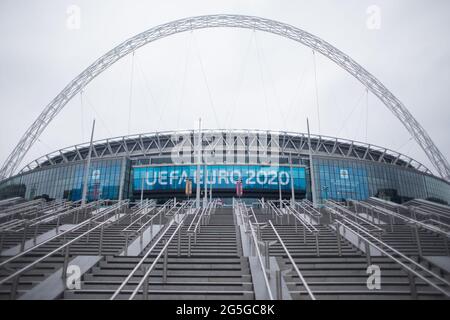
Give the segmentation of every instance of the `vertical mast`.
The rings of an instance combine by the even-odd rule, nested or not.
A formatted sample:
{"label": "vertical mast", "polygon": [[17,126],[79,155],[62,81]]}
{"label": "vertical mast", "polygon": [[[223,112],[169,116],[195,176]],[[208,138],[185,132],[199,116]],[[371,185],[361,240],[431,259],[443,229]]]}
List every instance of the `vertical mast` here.
{"label": "vertical mast", "polygon": [[201,148],[202,144],[201,137],[201,118],[199,118],[199,125],[197,143],[197,161],[196,180],[196,207],[199,208],[200,206],[200,187],[201,189],[200,183],[200,179],[201,159]]}
{"label": "vertical mast", "polygon": [[309,121],[307,117],[307,124],[308,140],[309,156],[310,174],[311,186],[311,190],[313,206],[316,207],[317,205],[316,192],[315,185],[315,181],[313,163],[312,154],[311,141],[310,134]]}
{"label": "vertical mast", "polygon": [[95,120],[94,118],[93,122],[90,140],[90,143],[88,155],[86,164],[85,169],[83,180],[82,202],[82,206],[86,204],[88,187],[88,179],[91,163],[91,157],[93,146],[93,139],[95,127]]}

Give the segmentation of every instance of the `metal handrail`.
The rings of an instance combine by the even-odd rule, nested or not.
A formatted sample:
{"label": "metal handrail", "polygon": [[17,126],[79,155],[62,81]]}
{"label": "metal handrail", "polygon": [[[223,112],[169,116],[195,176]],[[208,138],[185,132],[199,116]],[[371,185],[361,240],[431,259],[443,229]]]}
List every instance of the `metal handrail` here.
{"label": "metal handrail", "polygon": [[307,231],[314,234],[319,233],[319,231],[311,222],[304,220],[304,219],[296,209],[289,206],[286,206],[286,210],[298,221],[307,229]]}
{"label": "metal handrail", "polygon": [[[260,267],[263,273],[264,281],[269,297],[270,300],[274,300],[274,299],[267,274],[267,271],[264,265],[261,252],[260,253],[259,242],[255,232],[252,224],[249,219],[248,215],[248,211],[246,210],[245,203],[240,202],[236,202],[236,214],[240,214],[243,222],[248,224],[248,230],[250,231],[254,246],[255,246],[257,256]],[[248,219],[244,219],[241,208],[243,208]]]}
{"label": "metal handrail", "polygon": [[8,213],[12,213],[18,210],[30,208],[34,208],[38,206],[43,204],[45,201],[45,200],[41,198],[42,199],[38,199],[21,203],[15,205],[4,209],[0,211],[3,214]]}
{"label": "metal handrail", "polygon": [[24,199],[21,197],[12,197],[14,198],[9,198],[2,200],[0,200],[0,210],[4,209],[2,208],[7,208],[14,205],[16,203]]}
{"label": "metal handrail", "polygon": [[111,297],[110,300],[114,300],[120,293],[125,286],[140,267],[141,266],[156,247],[169,230],[171,226],[175,223],[175,219],[172,219],[165,229],[163,231],[159,236],[157,240],[153,242],[153,244],[148,250],[125,279]]}
{"label": "metal handrail", "polygon": [[[131,204],[135,204],[134,209],[135,207],[136,212],[144,208],[146,208],[150,206],[156,206],[156,201],[153,199],[147,199],[143,202],[140,201],[131,203]],[[170,201],[169,199],[167,202]]]}
{"label": "metal handrail", "polygon": [[274,232],[279,242],[284,250],[290,261],[293,267],[300,279],[308,294],[312,300],[316,300],[315,296],[314,295],[310,289],[306,281],[297,266],[295,262],[284,243],[282,239],[278,233],[271,220],[268,221]]}
{"label": "metal handrail", "polygon": [[104,216],[109,214],[114,211],[120,209],[122,206],[127,204],[127,201],[123,201],[122,204],[118,202],[110,207],[99,215],[91,218],[67,230],[57,234],[54,236],[32,247],[19,253],[18,254],[7,259],[1,262],[0,263],[0,268],[7,264],[24,255],[58,238],[65,236],[70,233],[79,229],[91,223],[92,222],[104,217]]}
{"label": "metal handrail", "polygon": [[247,232],[247,222],[245,219],[247,218],[248,220],[248,214],[246,218],[242,213],[242,203],[238,200],[236,200],[233,204],[233,212],[236,211],[236,215],[240,216],[242,223],[243,223],[244,231]]}
{"label": "metal handrail", "polygon": [[450,217],[449,216],[441,212],[439,212],[433,211],[428,208],[420,206],[411,206],[408,211],[414,215],[415,216],[419,215],[427,217],[432,216],[436,217],[439,221],[442,219],[447,219]]}
{"label": "metal handrail", "polygon": [[[61,245],[57,248],[43,256],[35,260],[31,263],[3,279],[0,280],[0,285],[2,285],[6,282],[17,277],[20,277],[20,275],[29,270],[34,266],[49,257],[59,252],[68,247],[85,236],[106,224],[111,223],[109,220],[105,220],[78,236]],[[115,208],[111,210],[108,212],[110,213],[117,209]]]}
{"label": "metal handrail", "polygon": [[[148,224],[153,224],[153,220],[157,218],[155,217],[159,217],[161,222],[163,215],[167,215],[170,212],[176,208],[177,208],[176,204],[172,205],[169,210],[166,214],[164,211],[166,208],[164,207],[162,208],[146,222],[137,230],[136,231],[137,234],[141,234],[140,233],[147,228]],[[178,210],[176,210],[173,216],[175,216],[177,214],[187,206],[189,205],[189,202],[183,202],[178,208]],[[169,206],[172,202],[166,205]]]}
{"label": "metal handrail", "polygon": [[100,199],[99,201],[88,203],[84,206],[80,206],[69,208],[66,210],[63,208],[55,213],[56,212],[49,213],[47,216],[43,217],[39,217],[40,219],[34,223],[30,224],[30,227],[50,222],[63,216],[69,215],[80,211],[89,209],[94,208],[99,205],[101,205],[102,201]]}
{"label": "metal handrail", "polygon": [[[171,207],[170,208],[165,214],[167,216],[172,216],[176,214],[176,213],[180,211],[179,209],[175,212],[173,213],[171,212],[178,208],[177,205],[179,203],[173,203],[175,204]],[[193,201],[194,200],[189,200],[187,201],[182,202],[185,203]]]}
{"label": "metal handrail", "polygon": [[[346,222],[350,222],[352,221],[351,218],[346,215],[342,213],[336,208],[333,206],[328,205],[328,203],[326,203],[325,202],[324,207],[330,215],[330,222],[332,222],[333,221],[332,216],[333,215],[338,217],[344,221]],[[358,224],[361,228],[368,232],[378,232],[367,228],[365,226]]]}
{"label": "metal handrail", "polygon": [[259,224],[258,220],[254,211],[253,207],[251,205],[250,210],[252,213],[252,215],[254,219],[256,224]]}
{"label": "metal handrail", "polygon": [[308,212],[309,215],[316,218],[320,218],[323,216],[321,212],[315,208],[314,207],[312,203],[309,200],[305,199],[300,202],[295,200],[294,205],[296,205],[300,206],[303,210]]}
{"label": "metal handrail", "polygon": [[[158,262],[162,255],[167,249],[171,242],[182,226],[186,217],[186,214],[181,220],[176,228],[156,257],[153,261],[152,265],[148,268],[146,272],[137,286],[133,291],[130,297],[129,296],[129,300],[133,300],[137,293],[144,283],[144,281],[148,281],[148,277]],[[146,293],[143,294],[146,295]]]}
{"label": "metal handrail", "polygon": [[281,208],[277,207],[274,201],[267,201],[267,203],[271,210],[272,209],[276,214],[277,212],[279,216],[283,216],[284,214],[281,210]]}
{"label": "metal handrail", "polygon": [[267,276],[267,271],[264,266],[263,260],[262,259],[262,255],[260,251],[259,244],[258,240],[256,236],[255,231],[251,222],[249,220],[249,226],[250,232],[251,234],[258,259],[259,265],[263,272],[263,275],[265,284],[269,297],[270,300],[274,300],[272,292],[270,286],[269,280]]}
{"label": "metal handrail", "polygon": [[373,210],[387,216],[390,216],[402,220],[406,223],[410,225],[414,225],[430,231],[436,234],[442,235],[450,239],[450,232],[447,232],[435,226],[427,224],[422,221],[417,220],[403,215],[392,211],[385,208],[376,206],[366,203],[355,200],[349,200],[353,203],[371,210]]}
{"label": "metal handrail", "polygon": [[17,216],[22,216],[20,217],[30,214],[36,214],[37,211],[38,213],[43,204],[43,202],[38,203],[30,204],[29,206],[15,209],[11,209],[7,212],[0,213],[0,219],[2,219]]}
{"label": "metal handrail", "polygon": [[[431,218],[429,219],[419,221],[425,223],[429,225],[438,225],[446,229],[446,230],[450,230],[450,224],[445,223]],[[442,228],[441,229],[442,231]]]}
{"label": "metal handrail", "polygon": [[271,212],[275,214],[275,218],[278,219],[278,218],[282,219],[285,214],[281,211],[281,209],[276,206],[272,201],[267,201],[268,206],[271,211]]}
{"label": "metal handrail", "polygon": [[195,209],[196,211],[194,216],[187,230],[186,229],[186,233],[188,236],[188,256],[192,255],[191,254],[191,241],[193,235],[194,237],[194,246],[197,242],[197,235],[200,231],[200,225],[203,221],[203,217],[206,215],[208,219],[207,223],[209,223],[209,218],[213,209],[215,210],[218,201],[217,199],[211,202],[208,202],[207,206],[202,209],[197,208]]}
{"label": "metal handrail", "polygon": [[[152,202],[151,204],[150,202],[148,207],[141,208],[132,214],[132,218],[134,216],[140,216],[139,218],[133,221],[129,224],[122,230],[120,231],[123,233],[127,232],[136,233],[141,230],[143,226],[145,226],[160,214],[164,211],[166,204],[167,204],[172,200],[168,200],[162,207],[162,208],[140,227],[138,231],[134,230],[128,230],[137,223],[142,221],[142,217],[143,217],[148,214],[156,208],[156,206],[152,206]],[[142,213],[145,212],[145,214]]]}
{"label": "metal handrail", "polygon": [[167,202],[163,204],[161,208],[148,220],[136,230],[127,230],[130,228],[136,223],[141,220],[137,219],[129,225],[122,230],[122,232],[129,232],[137,234],[141,233],[142,231],[146,229],[149,223],[153,225],[153,221],[156,217],[160,217],[160,221],[162,220],[162,216],[167,207],[171,205],[173,200],[168,200]]}
{"label": "metal handrail", "polygon": [[303,218],[296,213],[292,212],[291,209],[287,209],[296,220],[297,221],[301,223],[306,230],[310,233],[314,234],[318,234],[319,232],[317,228],[308,222],[303,220]]}
{"label": "metal handrail", "polygon": [[51,201],[42,203],[36,207],[33,207],[29,212],[25,212],[20,214],[21,216],[36,215],[43,213],[45,211],[51,210],[61,205],[62,203],[61,203],[54,200]]}
{"label": "metal handrail", "polygon": [[361,217],[355,213],[343,206],[332,200],[327,200],[325,204],[325,208],[329,208],[331,205],[335,211],[342,212],[341,216],[346,215],[352,216],[355,221],[358,220],[365,224],[370,226],[373,229],[368,229],[368,228],[364,226],[360,226],[363,228],[368,231],[373,232],[384,233],[385,231],[384,229],[374,224],[368,220]]}
{"label": "metal handrail", "polygon": [[211,212],[214,208],[215,211],[217,200],[215,200],[213,201],[208,203],[206,210],[202,211],[198,220],[194,228],[193,233],[197,233],[197,230],[202,222],[204,216],[210,217],[211,213]]}
{"label": "metal handrail", "polygon": [[187,230],[185,231],[188,233],[190,233],[192,230],[191,229],[194,224],[194,223],[196,220],[199,213],[204,211],[207,209],[205,208],[195,208],[195,210],[194,217],[192,219],[190,224],[189,225]]}
{"label": "metal handrail", "polygon": [[132,211],[132,215],[135,215],[146,214],[153,209],[156,208],[156,201],[152,200],[148,201],[148,199],[145,199],[147,200],[143,203],[141,204],[140,202],[139,204],[134,206]]}
{"label": "metal handrail", "polygon": [[14,229],[13,228],[22,226],[26,220],[22,219],[14,219],[10,220],[0,224],[0,232],[4,233],[7,232],[14,233],[18,233],[18,230]]}
{"label": "metal handrail", "polygon": [[200,224],[202,224],[203,220],[203,216],[204,218],[206,211],[207,213],[210,206],[210,204],[208,204],[207,207],[203,208],[203,210],[201,210],[201,212],[198,218],[196,224],[195,222],[194,229],[192,230],[188,230],[188,234],[190,232],[194,234],[197,234],[197,230],[198,230]]}
{"label": "metal handrail", "polygon": [[[381,247],[375,244],[376,241],[380,245],[385,247],[390,250],[395,254],[399,256],[403,259],[414,265],[416,269],[418,268],[435,278],[442,282],[446,285],[450,287],[450,282],[431,271],[426,268],[400,252],[383,241],[375,237],[371,234],[362,228],[356,223],[352,221],[347,219],[347,222],[354,228],[360,232],[353,231],[349,226],[345,224],[341,221],[335,220],[334,224],[335,223],[341,225],[344,229],[347,228],[351,229],[359,238],[380,252],[385,255],[408,271],[421,279],[448,297],[450,297],[450,292],[448,292],[429,280],[425,277],[389,253]],[[367,236],[365,236],[358,232],[364,233]],[[337,232],[340,232],[339,227]],[[370,255],[370,251],[368,254]],[[371,240],[367,239],[370,238]],[[370,241],[372,240],[375,242]]]}
{"label": "metal handrail", "polygon": [[53,201],[49,202],[42,201],[42,202],[37,203],[26,206],[21,208],[15,209],[8,213],[5,214],[9,216],[13,215],[17,215],[23,217],[39,214],[40,213],[44,210],[48,210],[52,208],[55,204],[57,202]]}
{"label": "metal handrail", "polygon": [[265,203],[261,200],[263,199],[257,199],[257,202],[261,207],[263,210],[265,207]]}

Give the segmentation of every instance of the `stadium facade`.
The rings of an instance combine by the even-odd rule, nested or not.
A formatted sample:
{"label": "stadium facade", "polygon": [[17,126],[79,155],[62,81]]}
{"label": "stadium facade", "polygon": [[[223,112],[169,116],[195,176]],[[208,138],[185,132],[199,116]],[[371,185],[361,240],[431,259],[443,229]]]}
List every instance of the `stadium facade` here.
{"label": "stadium facade", "polygon": [[[91,154],[91,163],[89,167],[87,197],[89,201],[104,199],[114,200],[147,198],[165,200],[172,197],[186,198],[186,181],[191,180],[194,196],[198,178],[203,198],[206,190],[208,197],[230,199],[236,195],[236,182],[242,180],[244,198],[288,199],[292,197],[314,199],[320,204],[328,200],[365,200],[373,196],[399,203],[419,198],[446,204],[450,203],[450,183],[434,175],[422,164],[398,152],[360,142],[324,136],[296,133],[250,130],[201,130],[201,145],[199,146],[199,131],[187,131],[165,132],[118,137],[94,142]],[[0,199],[19,196],[29,200],[39,197],[76,201],[82,198],[84,176],[91,144],[81,144],[60,150],[37,159],[26,166],[16,175],[0,183]],[[197,151],[201,150],[200,162]],[[313,196],[312,185],[316,189]]]}

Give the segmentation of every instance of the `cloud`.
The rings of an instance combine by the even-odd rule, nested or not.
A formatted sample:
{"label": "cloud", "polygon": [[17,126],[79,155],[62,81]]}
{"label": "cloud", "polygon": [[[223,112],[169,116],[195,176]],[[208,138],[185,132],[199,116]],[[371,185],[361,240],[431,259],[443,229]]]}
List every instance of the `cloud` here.
{"label": "cloud", "polygon": [[[448,35],[450,2],[436,0],[431,7],[427,1],[375,1],[381,10],[380,30],[369,30],[366,26],[368,1],[141,1],[43,1],[35,2],[6,0],[0,3],[0,33],[3,43],[0,53],[0,109],[2,115],[0,161],[5,159],[25,131],[47,104],[73,78],[97,58],[127,38],[161,23],[193,15],[220,13],[233,13],[257,15],[285,22],[304,29],[324,39],[351,56],[376,76],[402,101],[428,132],[445,156],[449,157],[448,125],[450,118],[448,86],[450,70],[450,41]],[[96,79],[86,88],[82,105],[79,96],[73,99],[48,127],[34,147],[29,152],[22,165],[50,151],[87,140],[90,123],[95,116],[98,120],[96,139],[132,133],[193,128],[198,117],[202,116],[206,127],[254,128],[295,131],[305,131],[305,118],[310,117],[313,132],[318,132],[316,92],[312,53],[310,49],[283,38],[249,30],[214,29],[176,35],[151,44],[135,53],[131,106],[130,112],[131,57],[126,57]],[[369,95],[369,110],[364,99],[357,104],[365,89],[355,79],[324,57],[316,56],[321,133],[349,138],[397,149],[430,166],[423,151],[411,141],[408,133],[401,124],[373,95]],[[66,28],[67,7],[72,4],[79,6],[81,15],[79,31]]]}

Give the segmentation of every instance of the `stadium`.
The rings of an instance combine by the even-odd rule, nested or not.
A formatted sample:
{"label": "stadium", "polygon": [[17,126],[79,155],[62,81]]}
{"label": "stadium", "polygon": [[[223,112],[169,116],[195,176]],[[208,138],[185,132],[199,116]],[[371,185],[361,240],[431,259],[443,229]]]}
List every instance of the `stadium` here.
{"label": "stadium", "polygon": [[[312,136],[305,134],[262,131],[228,130],[202,130],[201,137],[200,188],[204,195],[205,188],[216,197],[227,199],[236,195],[235,184],[241,178],[243,183],[243,198],[253,198],[280,199],[290,199],[293,195],[295,199],[308,199],[312,201],[311,183],[313,171],[316,199],[320,204],[329,199],[339,201],[350,199],[365,200],[373,196],[398,203],[418,198],[445,204],[450,203],[450,186],[448,182],[433,175],[429,169],[409,157],[388,149],[353,141],[348,141],[332,137]],[[149,198],[167,202],[170,198],[186,199],[186,179],[190,179],[196,189],[197,153],[196,149],[198,134],[196,130],[184,132],[166,132],[114,138],[95,142],[91,151],[92,161],[88,177],[88,201],[128,199],[132,201]],[[39,197],[62,200],[76,201],[81,200],[85,164],[89,154],[89,143],[70,147],[44,156],[31,162],[17,175],[0,184],[0,198],[20,197],[29,200]],[[313,167],[312,171],[310,164],[310,151]],[[204,177],[208,177],[205,184]]]}
{"label": "stadium", "polygon": [[[373,76],[349,57],[323,40],[295,27],[263,18],[234,15],[211,15],[183,19],[158,26],[127,40],[97,60],[76,78],[50,103],[21,139],[0,170],[0,299],[44,300],[59,299],[281,300],[324,299],[448,299],[450,295],[450,206],[450,165],[426,132],[396,97]],[[191,30],[215,27],[250,28],[283,36],[306,45],[329,58],[351,74],[380,99],[411,133],[434,167],[433,171],[417,161],[397,151],[368,143],[309,133],[291,132],[264,130],[201,129],[146,133],[109,138],[71,146],[42,156],[18,170],[25,155],[48,124],[66,104],[94,78],[119,59],[145,44],[173,34]]]}

